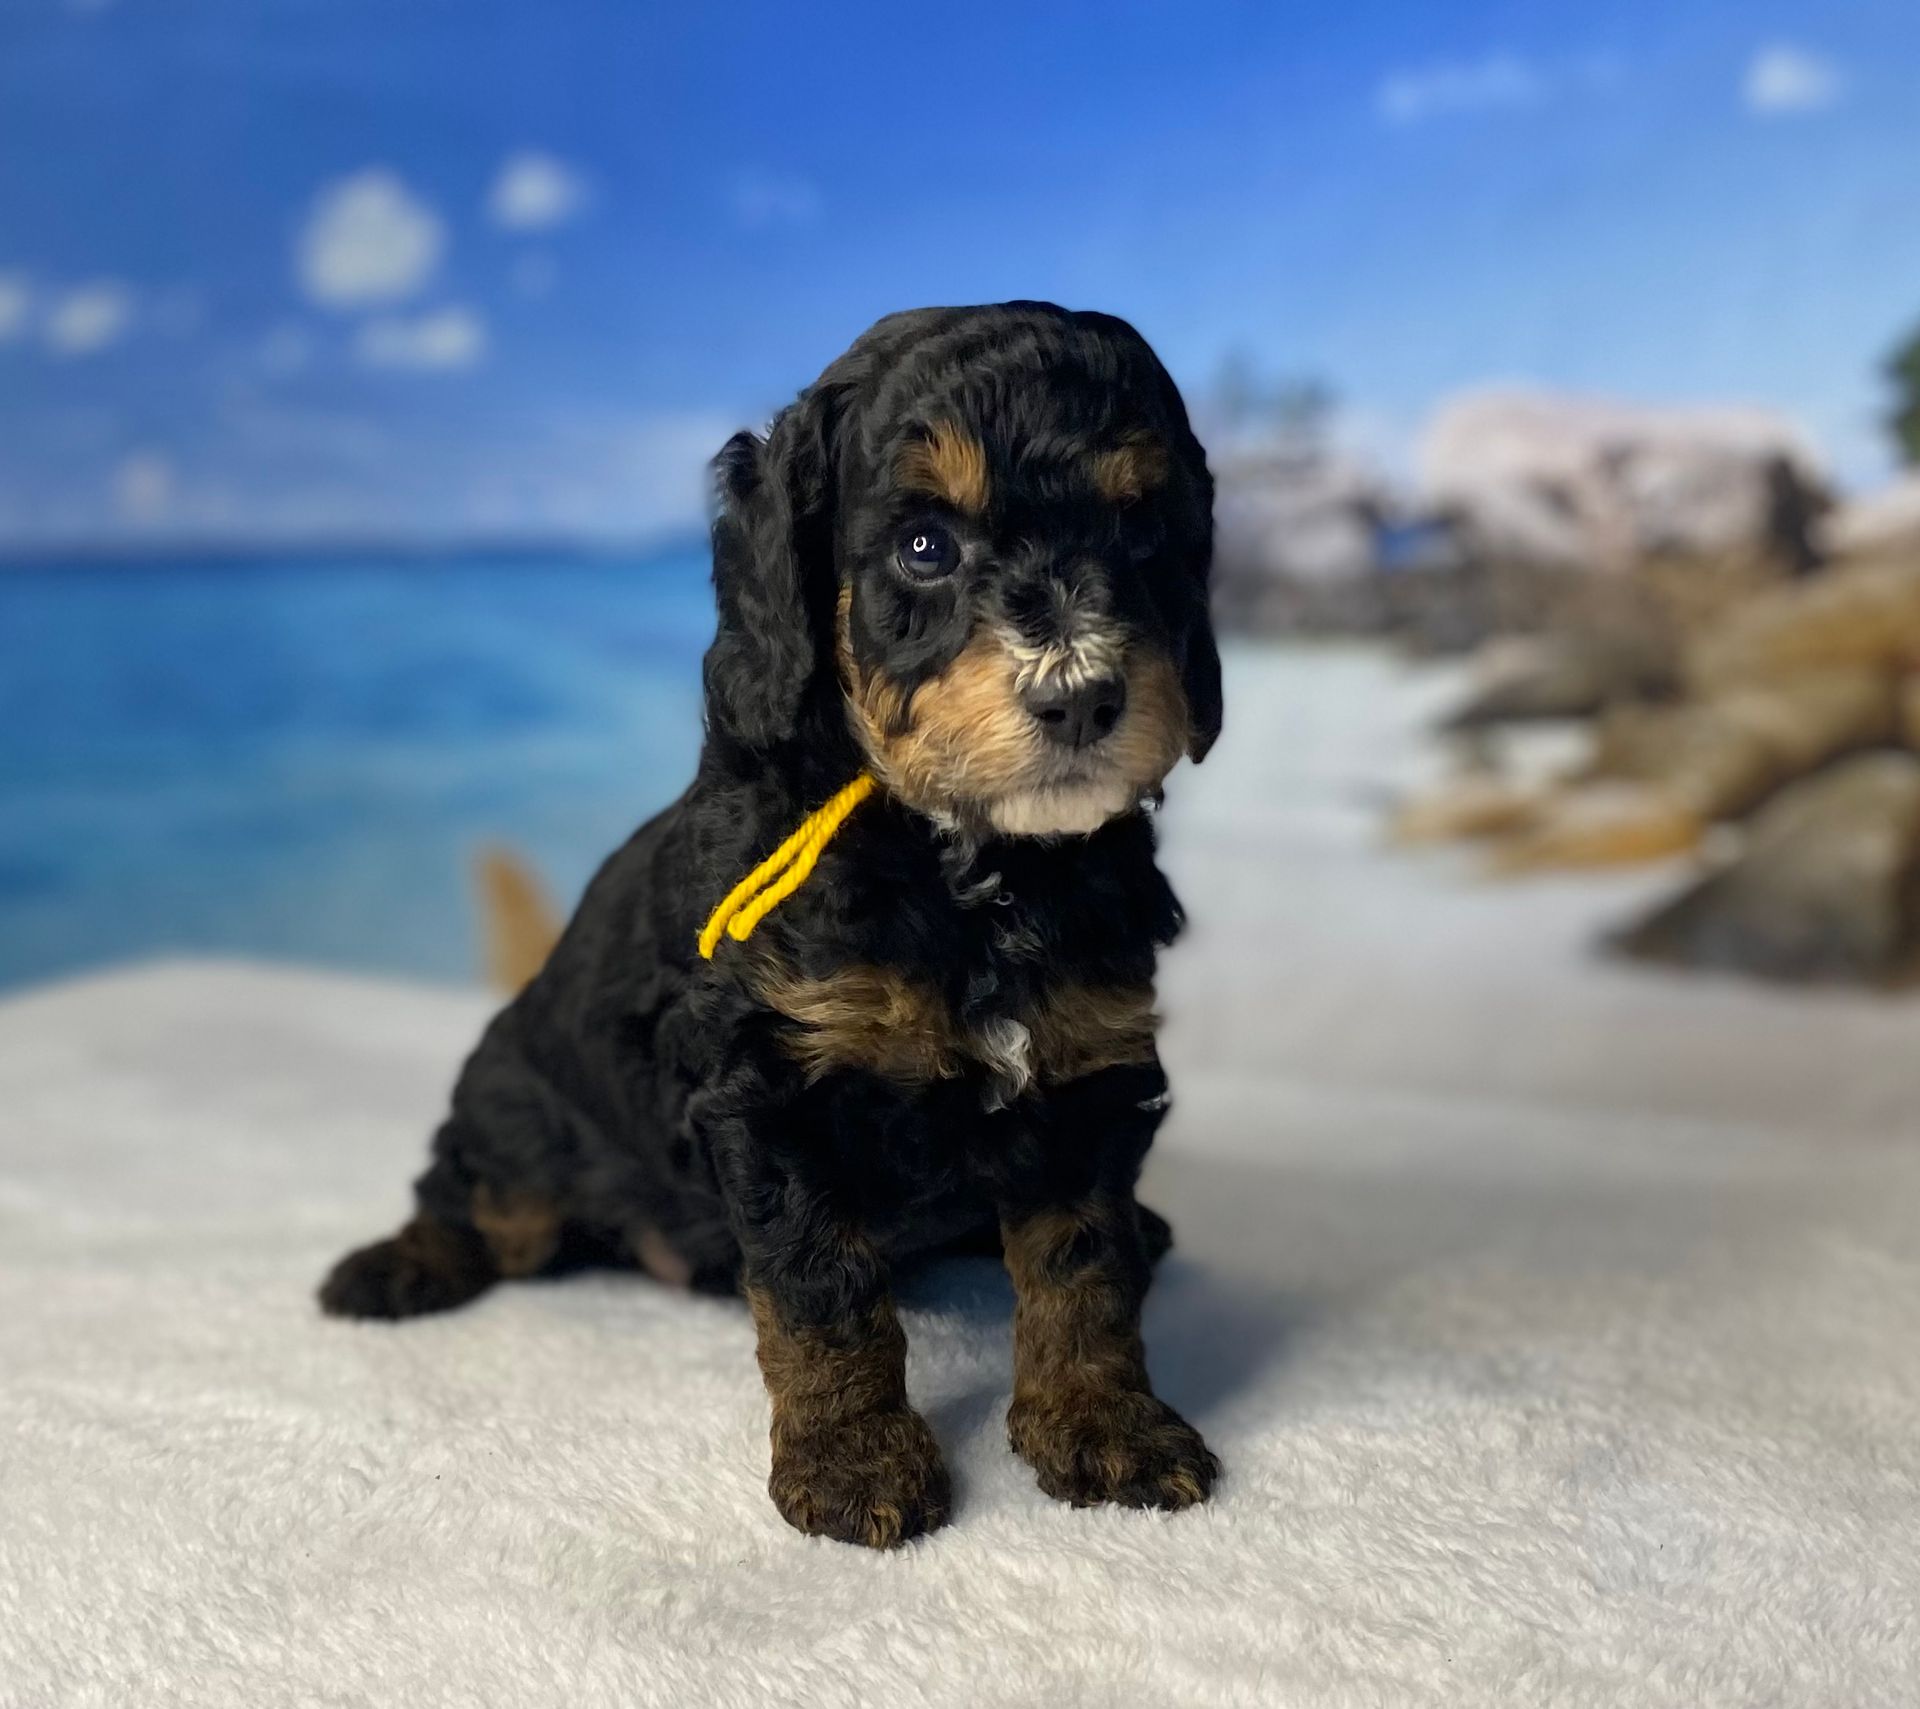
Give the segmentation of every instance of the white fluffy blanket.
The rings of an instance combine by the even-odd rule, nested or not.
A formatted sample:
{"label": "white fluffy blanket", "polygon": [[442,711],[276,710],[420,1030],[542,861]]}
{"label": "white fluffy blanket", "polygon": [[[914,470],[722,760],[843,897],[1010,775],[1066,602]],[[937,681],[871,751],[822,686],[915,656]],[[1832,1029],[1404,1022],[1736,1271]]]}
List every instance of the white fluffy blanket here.
{"label": "white fluffy blanket", "polygon": [[1367,658],[1235,660],[1235,740],[1178,791],[1168,842],[1197,927],[1165,985],[1178,1108],[1147,1185],[1180,1234],[1148,1313],[1156,1380],[1209,1434],[1228,1470],[1214,1505],[1179,1517],[1070,1510],[1046,1500],[1004,1446],[1009,1292],[991,1265],[955,1265],[909,1290],[910,1382],[956,1469],[952,1527],[892,1556],[799,1538],[764,1499],[766,1416],[742,1311],[613,1276],[502,1288],[466,1312],[396,1328],[322,1322],[309,1290],[336,1251],[395,1222],[449,1076],[488,1007],[481,996],[294,971],[175,964],[65,986],[0,1005],[0,1703],[12,1709],[149,1706],[1047,1705],[1913,1705],[1920,1682],[1920,1009],[1858,997],[1803,998],[1607,969],[1585,955],[1586,936],[1646,883],[1493,889],[1453,864],[1376,853],[1373,792],[1419,766],[1407,729],[1426,701]]}

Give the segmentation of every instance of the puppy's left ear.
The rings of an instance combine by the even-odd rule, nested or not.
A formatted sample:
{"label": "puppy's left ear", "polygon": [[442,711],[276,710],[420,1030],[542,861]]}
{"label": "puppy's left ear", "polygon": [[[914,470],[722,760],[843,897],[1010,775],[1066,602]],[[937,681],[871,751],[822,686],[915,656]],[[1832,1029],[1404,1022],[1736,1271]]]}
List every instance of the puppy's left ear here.
{"label": "puppy's left ear", "polygon": [[746,431],[733,436],[714,461],[717,506],[712,535],[718,626],[703,669],[709,723],[749,747],[763,748],[795,737],[807,696],[830,659],[831,612],[834,592],[834,441],[842,401],[839,388],[822,382],[777,417],[765,439]]}
{"label": "puppy's left ear", "polygon": [[1210,612],[1210,588],[1213,542],[1212,512],[1214,485],[1202,448],[1188,433],[1186,462],[1191,474],[1192,519],[1197,539],[1187,592],[1188,606],[1181,629],[1181,679],[1190,717],[1188,755],[1198,765],[1220,736],[1223,720],[1223,695],[1221,665]]}
{"label": "puppy's left ear", "polygon": [[1206,606],[1204,587],[1189,622],[1181,670],[1182,687],[1188,704],[1190,722],[1188,753],[1194,764],[1202,761],[1221,733],[1223,718],[1223,696],[1220,658]]}

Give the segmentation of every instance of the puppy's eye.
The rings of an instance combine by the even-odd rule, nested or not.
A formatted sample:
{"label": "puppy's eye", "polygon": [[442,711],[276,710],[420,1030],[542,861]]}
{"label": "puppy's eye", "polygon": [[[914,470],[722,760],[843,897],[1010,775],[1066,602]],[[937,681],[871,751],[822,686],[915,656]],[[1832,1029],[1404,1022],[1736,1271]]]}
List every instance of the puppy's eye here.
{"label": "puppy's eye", "polygon": [[957,545],[946,530],[934,524],[917,524],[906,529],[901,535],[897,550],[898,561],[903,570],[917,579],[932,580],[950,574],[957,564],[959,555]]}

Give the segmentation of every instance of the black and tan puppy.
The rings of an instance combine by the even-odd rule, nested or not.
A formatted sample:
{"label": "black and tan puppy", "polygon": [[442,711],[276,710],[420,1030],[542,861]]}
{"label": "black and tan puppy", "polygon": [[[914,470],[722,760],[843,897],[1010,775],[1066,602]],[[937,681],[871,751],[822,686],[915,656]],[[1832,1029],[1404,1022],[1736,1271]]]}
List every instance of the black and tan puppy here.
{"label": "black and tan puppy", "polygon": [[404,1230],[341,1261],[320,1292],[330,1313],[391,1319],[460,1305],[496,1281],[588,1259],[747,1296],[772,1407],[772,1498],[800,1530],[886,1546],[943,1523],[950,1492],[938,1445],[904,1390],[905,1341],[888,1290],[892,1265],[935,1250],[1000,1244],[1018,1296],[1010,1438],[1049,1493],[1073,1502],[1182,1507],[1206,1498],[1218,1467],[1198,1434],[1151,1392],[1141,1350],[1140,1305],[1167,1226],[1134,1201],[1135,1180],[1169,1097],[1154,1043],[1154,961],[1182,924],[1145,811],[1181,754],[1201,757],[1221,727],[1220,672],[1208,615],[1212,483],[1175,386],[1142,338],[1116,318],[1020,303],[904,313],[879,322],[759,437],[741,433],[721,453],[713,556],[719,629],[705,662],[707,739],[691,789],[606,862],[540,975],[492,1023],[462,1073]]}

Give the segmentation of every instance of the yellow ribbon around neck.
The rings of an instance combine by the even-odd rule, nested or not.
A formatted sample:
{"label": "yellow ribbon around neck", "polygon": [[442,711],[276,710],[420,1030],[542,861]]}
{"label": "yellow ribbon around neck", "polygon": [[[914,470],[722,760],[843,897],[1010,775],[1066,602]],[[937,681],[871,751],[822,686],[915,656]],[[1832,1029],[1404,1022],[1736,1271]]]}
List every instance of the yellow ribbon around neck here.
{"label": "yellow ribbon around neck", "polygon": [[804,883],[821,855],[850,813],[874,791],[877,782],[870,773],[862,773],[803,821],[797,829],[730,891],[709,917],[698,938],[700,957],[711,960],[723,933],[744,942],[763,918]]}

